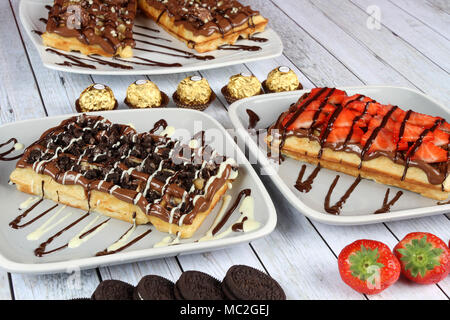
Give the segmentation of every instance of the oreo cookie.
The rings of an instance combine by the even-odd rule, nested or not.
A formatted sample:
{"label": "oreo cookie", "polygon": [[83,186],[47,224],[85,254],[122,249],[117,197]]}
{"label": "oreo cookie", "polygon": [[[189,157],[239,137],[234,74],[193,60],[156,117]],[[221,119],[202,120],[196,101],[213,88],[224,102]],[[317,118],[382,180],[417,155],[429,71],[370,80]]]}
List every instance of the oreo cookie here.
{"label": "oreo cookie", "polygon": [[92,300],[133,300],[134,286],[131,285],[122,281],[116,280],[105,280],[100,283],[94,292],[92,296]]}
{"label": "oreo cookie", "polygon": [[197,271],[187,271],[182,273],[182,274],[176,283],[174,292],[176,300],[224,300],[224,295],[221,289],[221,283],[216,279],[205,273]]}
{"label": "oreo cookie", "polygon": [[155,275],[149,275],[142,278],[134,290],[133,296],[134,300],[175,300],[174,291],[174,283],[168,279]]}
{"label": "oreo cookie", "polygon": [[286,300],[286,296],[283,290],[276,280],[275,280],[266,274],[258,270],[248,266],[242,265],[235,265],[229,269],[222,283],[222,289],[226,297],[231,300]]}

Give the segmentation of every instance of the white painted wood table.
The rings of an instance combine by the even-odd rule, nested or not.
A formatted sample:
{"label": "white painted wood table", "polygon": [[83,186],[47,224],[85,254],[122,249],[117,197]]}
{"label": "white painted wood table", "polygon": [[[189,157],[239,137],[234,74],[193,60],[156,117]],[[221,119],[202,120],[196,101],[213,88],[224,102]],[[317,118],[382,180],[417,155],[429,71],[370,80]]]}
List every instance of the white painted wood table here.
{"label": "white painted wood table", "polygon": [[[352,86],[365,84],[396,85],[414,88],[430,95],[445,105],[450,102],[450,2],[445,0],[242,0],[261,10],[270,20],[271,27],[281,35],[286,50],[280,58],[201,72],[209,81],[219,98],[206,112],[216,118],[227,128],[232,127],[225,109],[227,105],[219,90],[231,75],[244,71],[250,71],[263,80],[269,71],[279,65],[287,65],[295,70],[306,88],[317,86]],[[403,279],[380,295],[366,296],[349,289],[340,279],[337,267],[337,256],[343,247],[357,239],[366,238],[379,240],[392,247],[410,231],[429,231],[448,241],[450,237],[450,223],[448,215],[365,226],[345,227],[330,226],[311,221],[291,207],[268,179],[262,178],[278,210],[278,224],[276,230],[267,237],[251,243],[219,251],[102,268],[82,272],[79,279],[70,274],[32,275],[11,274],[0,270],[0,299],[61,299],[89,296],[101,280],[113,278],[136,284],[144,274],[159,274],[175,281],[183,270],[195,269],[207,272],[220,279],[232,264],[246,264],[266,271],[280,282],[289,299],[450,299],[450,276],[437,285],[422,286],[413,284]],[[0,8],[0,124],[31,118],[37,118],[74,112],[74,101],[83,89],[93,82],[109,84],[122,102],[126,86],[138,78],[127,76],[99,76],[79,75],[52,71],[43,66],[35,49],[18,19],[18,0],[1,0]],[[186,74],[150,77],[164,92],[173,92],[179,82]]]}

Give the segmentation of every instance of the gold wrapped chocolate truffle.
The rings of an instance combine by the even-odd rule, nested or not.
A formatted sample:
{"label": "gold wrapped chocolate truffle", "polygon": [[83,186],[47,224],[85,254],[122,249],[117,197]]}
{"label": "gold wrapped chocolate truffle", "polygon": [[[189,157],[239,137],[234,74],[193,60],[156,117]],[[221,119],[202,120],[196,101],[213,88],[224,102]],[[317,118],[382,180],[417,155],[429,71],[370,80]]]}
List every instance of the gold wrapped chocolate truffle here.
{"label": "gold wrapped chocolate truffle", "polygon": [[111,110],[117,108],[117,102],[112,91],[108,86],[101,84],[92,84],[84,90],[81,94],[79,98],[76,102],[76,108],[78,112],[104,111]]}
{"label": "gold wrapped chocolate truffle", "polygon": [[261,84],[257,78],[251,74],[241,73],[231,77],[228,84],[223,88],[222,87],[222,92],[229,103],[232,103],[236,101],[241,99],[258,95],[262,93]]}
{"label": "gold wrapped chocolate truffle", "polygon": [[281,92],[292,91],[302,89],[302,85],[301,85],[297,76],[294,71],[288,67],[282,66],[271,71],[268,75],[267,80],[263,82],[263,86],[266,92],[272,93],[277,92]]}
{"label": "gold wrapped chocolate truffle", "polygon": [[215,94],[211,89],[207,80],[199,76],[192,76],[184,79],[180,82],[175,93],[174,92],[173,98],[178,107],[195,109],[204,111],[215,98]]}
{"label": "gold wrapped chocolate truffle", "polygon": [[138,80],[132,84],[128,87],[125,102],[130,108],[144,108],[165,107],[168,102],[168,97],[164,93],[160,91],[156,84],[148,80]]}

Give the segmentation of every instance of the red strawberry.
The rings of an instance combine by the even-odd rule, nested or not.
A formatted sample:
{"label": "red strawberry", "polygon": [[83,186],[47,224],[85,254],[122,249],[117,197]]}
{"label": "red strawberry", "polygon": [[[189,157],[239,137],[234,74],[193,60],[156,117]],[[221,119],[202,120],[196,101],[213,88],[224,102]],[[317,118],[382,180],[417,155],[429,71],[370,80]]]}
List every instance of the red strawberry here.
{"label": "red strawberry", "polygon": [[443,146],[448,144],[449,142],[450,135],[447,133],[441,130],[437,129],[432,133],[429,134],[433,136],[433,140],[432,142],[437,146]]}
{"label": "red strawberry", "polygon": [[[350,132],[351,128],[352,127],[333,127],[333,129],[329,134],[327,138],[327,143],[341,143],[345,142],[346,139]],[[360,142],[361,138],[364,133],[363,132],[360,128],[354,126],[353,130],[352,135],[348,142],[351,143],[356,143]]]}
{"label": "red strawberry", "polygon": [[[369,149],[369,153],[377,150],[384,151],[395,151],[397,144],[397,140],[392,132],[392,131],[382,128],[378,133],[373,141],[371,146]],[[368,140],[372,134],[373,130],[369,130],[362,136],[361,141],[362,145],[365,146]]]}
{"label": "red strawberry", "polygon": [[[315,100],[304,110],[307,111],[317,111],[323,102],[319,101],[320,100]],[[334,111],[336,107],[334,105],[327,103],[322,108],[322,112],[324,112],[328,114],[333,112]]]}
{"label": "red strawberry", "polygon": [[390,105],[385,105],[379,104],[379,106],[377,112],[378,115],[383,116],[387,114],[392,108],[394,106]]}
{"label": "red strawberry", "polygon": [[441,130],[447,133],[450,133],[450,124],[446,122],[445,122],[438,128]]}
{"label": "red strawberry", "polygon": [[400,261],[403,275],[414,282],[422,284],[434,284],[446,278],[450,270],[450,248],[439,238],[431,233],[417,232],[409,234],[396,245],[394,249],[394,253]]}
{"label": "red strawberry", "polygon": [[346,92],[339,90],[336,89],[333,93],[328,99],[328,102],[336,105],[341,104],[342,104],[343,101],[347,96]]}
{"label": "red strawberry", "polygon": [[392,119],[396,122],[397,122],[401,123],[404,119],[405,115],[406,117],[406,112],[403,110],[399,108],[397,108],[393,113],[391,116],[391,120]]}
{"label": "red strawberry", "polygon": [[351,127],[353,123],[353,120],[356,116],[353,111],[352,111],[349,109],[343,109],[341,113],[339,115],[334,122],[333,126],[336,127]]}
{"label": "red strawberry", "polygon": [[378,108],[379,108],[379,104],[375,102],[371,102],[372,100],[368,98],[363,101],[361,101],[352,103],[350,106],[351,109],[356,110],[361,113],[363,113],[365,109],[367,102],[370,102],[367,109],[366,114],[373,115],[377,114]]}
{"label": "red strawberry", "polygon": [[[302,113],[297,117],[297,119],[286,129],[290,130],[294,130],[302,128],[310,128],[313,122],[314,116],[316,112],[317,111],[306,111]],[[315,123],[316,124],[318,125],[322,123],[326,118],[325,114],[323,112],[319,114]]]}
{"label": "red strawberry", "polygon": [[415,153],[411,158],[413,160],[421,160],[427,163],[430,163],[445,162],[448,160],[447,155],[447,151],[433,144],[433,142],[423,142],[419,147]]}
{"label": "red strawberry", "polygon": [[338,264],[341,277],[344,282],[355,290],[365,294],[377,294],[384,290],[397,281],[400,275],[401,264],[391,251],[388,246],[380,242],[372,240],[358,240],[345,247],[338,256]]}
{"label": "red strawberry", "polygon": [[408,120],[408,123],[419,126],[427,128],[431,128],[439,118],[440,117],[435,117],[415,112],[412,112]]}

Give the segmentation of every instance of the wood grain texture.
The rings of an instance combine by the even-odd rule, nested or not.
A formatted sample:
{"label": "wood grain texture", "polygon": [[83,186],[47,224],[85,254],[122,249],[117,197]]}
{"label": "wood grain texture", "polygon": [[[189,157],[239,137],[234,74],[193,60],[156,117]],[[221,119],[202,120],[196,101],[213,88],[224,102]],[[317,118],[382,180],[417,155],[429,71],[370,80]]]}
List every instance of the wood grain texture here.
{"label": "wood grain texture", "polygon": [[[415,48],[441,68],[448,72],[450,71],[450,42],[443,36],[437,33],[418,19],[401,10],[397,7],[387,0],[377,0],[376,5],[380,8],[381,17],[379,22],[388,28],[394,35],[399,37]],[[369,6],[373,5],[373,1],[369,0],[350,0],[365,12]]]}
{"label": "wood grain texture", "polygon": [[450,31],[448,27],[450,22],[450,6],[448,0],[441,0],[419,1],[415,2],[412,6],[410,0],[390,0],[392,4],[397,6],[406,12],[417,18],[424,23],[433,29],[437,33],[443,35],[446,39],[450,39]]}

